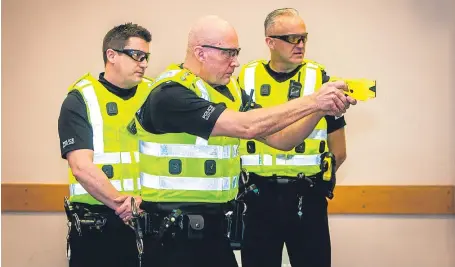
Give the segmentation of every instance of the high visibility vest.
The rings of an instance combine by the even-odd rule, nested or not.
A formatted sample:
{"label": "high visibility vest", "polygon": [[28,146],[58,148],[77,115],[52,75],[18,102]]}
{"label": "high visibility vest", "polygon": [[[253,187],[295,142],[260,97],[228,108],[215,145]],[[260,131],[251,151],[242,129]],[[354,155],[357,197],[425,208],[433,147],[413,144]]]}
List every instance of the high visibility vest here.
{"label": "high visibility vest", "polygon": [[[327,121],[323,118],[318,123],[310,135],[291,151],[284,151],[276,149],[255,140],[242,140],[239,150],[241,157],[242,167],[249,172],[252,172],[262,176],[270,176],[274,175],[296,177],[300,172],[308,176],[321,172],[320,164],[321,160],[321,153],[328,151],[327,138]],[[306,96],[311,94],[318,90],[322,84],[322,72],[323,66],[311,61],[305,60],[303,66],[295,76],[283,82],[277,82],[270,76],[265,68],[266,60],[257,60],[249,63],[242,67],[239,77],[239,85],[249,94],[250,90],[254,88],[253,101],[265,108],[275,106],[287,102],[290,85],[290,80],[299,81],[302,85],[300,96]]]}
{"label": "high visibility vest", "polygon": [[[128,100],[124,100],[108,91],[102,84],[91,75],[88,72],[72,85],[69,88],[70,92],[75,89],[79,91],[85,102],[87,109],[88,118],[93,130],[93,146],[94,150],[93,163],[105,173],[111,183],[118,191],[132,195],[139,195],[139,164],[138,141],[136,137],[127,131],[127,125],[133,121],[135,113],[145,101],[151,90],[151,79],[146,78],[140,83],[134,96]],[[102,203],[90,195],[75,178],[70,168],[69,169],[70,200],[74,202],[78,202],[96,205],[102,205]]]}
{"label": "high visibility vest", "polygon": [[[238,154],[239,139],[219,136],[206,139],[186,133],[153,134],[145,131],[136,119],[137,134],[140,141],[139,149],[140,165],[141,195],[144,201],[159,202],[202,203],[225,203],[234,199],[238,192],[238,184],[240,169],[240,158]],[[216,103],[224,102],[228,109],[239,110],[241,103],[241,91],[234,79],[227,85],[234,99],[232,101],[220,93],[200,78],[185,69],[181,69],[176,65],[172,65],[159,76],[152,85],[152,90],[162,84],[171,81],[178,83],[194,92],[203,99]],[[207,110],[207,116],[209,116],[210,110]]]}

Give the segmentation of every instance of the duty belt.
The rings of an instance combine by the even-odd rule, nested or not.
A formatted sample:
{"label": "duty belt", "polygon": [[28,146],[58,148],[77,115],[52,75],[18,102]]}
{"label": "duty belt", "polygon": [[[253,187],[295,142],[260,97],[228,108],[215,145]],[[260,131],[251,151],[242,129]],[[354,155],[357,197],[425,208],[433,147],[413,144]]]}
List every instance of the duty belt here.
{"label": "duty belt", "polygon": [[333,192],[336,185],[336,179],[335,170],[336,162],[333,153],[329,152],[326,152],[321,155],[321,162],[320,166],[321,172],[313,175],[307,176],[303,173],[299,173],[296,177],[290,177],[275,175],[266,177],[260,176],[270,183],[283,184],[295,184],[310,188],[318,187],[323,189],[324,193],[331,200],[334,196]]}
{"label": "duty belt", "polygon": [[73,225],[80,236],[82,236],[83,229],[102,231],[107,221],[107,217],[105,214],[93,212],[88,209],[78,205],[70,202],[66,196],[64,199],[64,206],[68,221],[69,231]]}
{"label": "duty belt", "polygon": [[181,233],[185,233],[187,238],[192,239],[201,239],[203,236],[203,232],[205,225],[204,217],[203,215],[188,213],[180,209],[174,209],[167,214],[163,214],[163,212],[156,213],[142,212],[139,217],[139,222],[144,230],[144,235],[150,236],[158,242],[163,243],[165,237],[169,235],[173,237],[179,232]]}
{"label": "duty belt", "polygon": [[67,255],[68,261],[71,256],[70,241],[70,235],[72,227],[74,226],[79,236],[82,236],[83,230],[93,231],[102,231],[107,221],[107,216],[100,213],[93,212],[88,209],[70,202],[68,198],[65,195],[64,200],[64,207],[67,218],[68,233],[67,234]]}

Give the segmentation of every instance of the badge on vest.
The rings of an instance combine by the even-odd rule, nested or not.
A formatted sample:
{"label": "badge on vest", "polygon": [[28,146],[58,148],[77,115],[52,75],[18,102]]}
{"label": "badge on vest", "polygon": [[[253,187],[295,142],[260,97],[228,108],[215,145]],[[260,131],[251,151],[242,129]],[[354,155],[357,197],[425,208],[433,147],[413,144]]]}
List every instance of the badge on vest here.
{"label": "badge on vest", "polygon": [[106,175],[109,179],[110,179],[114,177],[114,173],[113,166],[111,165],[104,165],[102,166],[102,170]]}
{"label": "badge on vest", "polygon": [[291,80],[289,86],[288,96],[288,100],[291,100],[300,97],[302,86],[302,84],[301,83],[297,81]]}
{"label": "badge on vest", "polygon": [[134,135],[138,134],[137,133],[137,130],[135,121],[134,119],[128,124],[127,128],[130,133]]}
{"label": "badge on vest", "polygon": [[107,115],[108,114],[110,116],[114,116],[118,114],[118,108],[116,103],[114,102],[110,102],[106,104]]}
{"label": "badge on vest", "polygon": [[256,152],[255,142],[253,141],[248,141],[247,144],[247,151],[250,155],[251,154]]}
{"label": "badge on vest", "polygon": [[208,160],[204,162],[205,167],[204,165],[205,174],[208,176],[211,175],[215,175],[216,173],[216,161],[212,160]]}
{"label": "badge on vest", "polygon": [[177,175],[181,173],[182,171],[182,163],[180,159],[171,159],[169,162],[169,173],[175,175]]}
{"label": "badge on vest", "polygon": [[263,96],[269,96],[271,91],[271,86],[268,84],[263,84],[262,86],[261,84],[260,91],[260,95]]}
{"label": "badge on vest", "polygon": [[304,142],[299,145],[295,147],[295,152],[298,153],[304,153],[305,151],[305,142]]}

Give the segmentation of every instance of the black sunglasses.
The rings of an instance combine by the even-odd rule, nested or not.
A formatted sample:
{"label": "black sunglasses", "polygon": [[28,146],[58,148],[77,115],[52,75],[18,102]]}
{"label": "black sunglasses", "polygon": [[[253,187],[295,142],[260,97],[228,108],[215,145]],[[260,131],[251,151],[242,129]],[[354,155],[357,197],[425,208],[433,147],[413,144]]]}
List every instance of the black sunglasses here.
{"label": "black sunglasses", "polygon": [[201,47],[216,49],[224,52],[229,58],[233,58],[238,56],[240,52],[241,48],[226,48],[209,45],[201,45]]}
{"label": "black sunglasses", "polygon": [[136,61],[141,62],[145,60],[148,62],[150,54],[151,53],[147,53],[140,50],[130,49],[120,49],[122,50],[115,49],[111,49],[117,52],[122,53],[130,57],[131,58]]}
{"label": "black sunglasses", "polygon": [[268,36],[268,37],[282,40],[291,44],[299,44],[302,40],[304,45],[307,42],[308,38],[308,33],[304,33],[306,34],[298,34],[280,35],[274,35]]}

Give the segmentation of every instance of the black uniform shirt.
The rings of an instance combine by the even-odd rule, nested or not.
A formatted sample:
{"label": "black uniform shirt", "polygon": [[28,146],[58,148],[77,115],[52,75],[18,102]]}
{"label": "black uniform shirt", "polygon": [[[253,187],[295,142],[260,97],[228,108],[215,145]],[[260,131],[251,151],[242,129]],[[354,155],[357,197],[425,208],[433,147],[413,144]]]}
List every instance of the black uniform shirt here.
{"label": "black uniform shirt", "polygon": [[[62,104],[58,121],[58,129],[60,140],[61,157],[65,159],[68,152],[80,149],[88,149],[93,150],[93,133],[91,125],[88,118],[87,109],[85,102],[79,91],[73,90],[66,97]],[[138,86],[136,86],[130,89],[124,89],[116,86],[107,81],[104,77],[104,73],[99,73],[99,82],[110,92],[125,100],[129,99],[135,95]]]}
{"label": "black uniform shirt", "polygon": [[[218,118],[227,106],[223,103],[216,104],[201,98],[197,94],[178,83],[174,82],[168,82],[160,85],[152,91],[138,114],[138,119],[144,129],[151,133],[159,134],[168,133],[187,133],[208,139]],[[226,97],[226,101],[233,101],[233,97],[227,86],[218,86],[214,88]],[[246,103],[250,97],[242,90],[242,102]],[[207,112],[211,114],[208,117],[203,115]]]}

